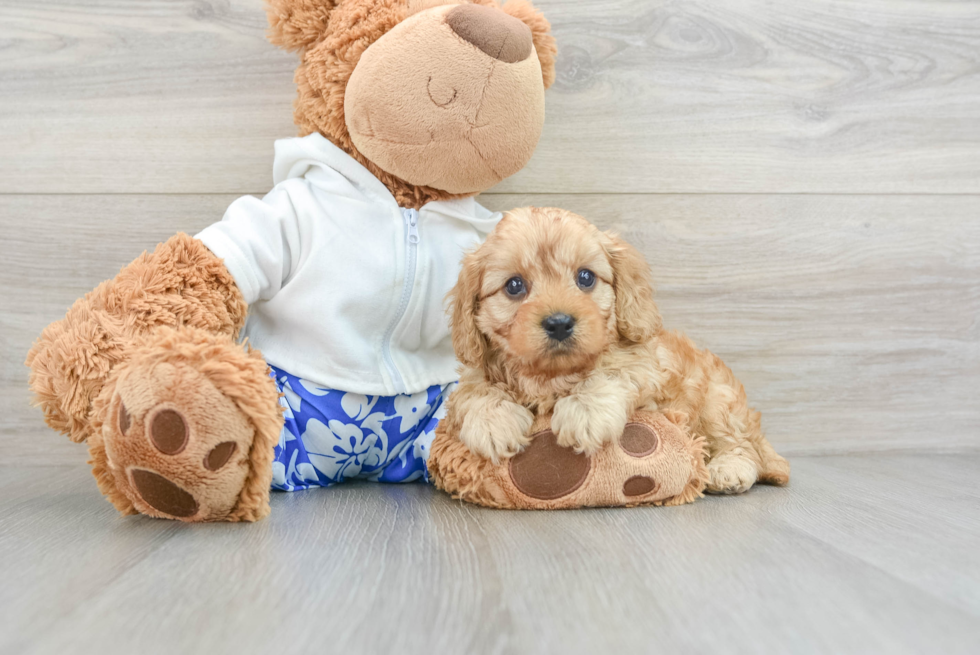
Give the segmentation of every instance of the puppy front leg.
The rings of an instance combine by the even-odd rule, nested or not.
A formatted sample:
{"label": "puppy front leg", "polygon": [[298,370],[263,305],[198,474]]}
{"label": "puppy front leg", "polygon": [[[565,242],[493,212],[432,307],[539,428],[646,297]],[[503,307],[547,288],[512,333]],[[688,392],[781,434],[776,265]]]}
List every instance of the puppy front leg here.
{"label": "puppy front leg", "polygon": [[636,387],[625,377],[593,374],[574,387],[570,394],[556,403],[551,424],[552,430],[556,433],[558,444],[589,455],[593,454],[605,444],[623,433],[629,416],[633,410],[637,399]]}
{"label": "puppy front leg", "polygon": [[530,442],[529,433],[533,420],[533,415],[527,408],[513,401],[507,393],[480,380],[470,382],[464,377],[451,397],[457,415],[462,417],[459,438],[472,452],[489,459],[496,465],[501,459],[515,455]]}

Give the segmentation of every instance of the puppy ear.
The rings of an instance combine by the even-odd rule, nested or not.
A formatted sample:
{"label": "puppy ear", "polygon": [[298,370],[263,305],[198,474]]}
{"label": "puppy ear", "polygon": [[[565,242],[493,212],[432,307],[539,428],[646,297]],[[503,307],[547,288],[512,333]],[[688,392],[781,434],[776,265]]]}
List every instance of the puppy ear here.
{"label": "puppy ear", "polygon": [[614,235],[606,233],[609,239],[606,249],[614,272],[614,284],[616,303],[617,328],[622,338],[637,343],[642,343],[654,337],[662,328],[662,321],[653,298],[652,278],[648,264],[636,248]]}
{"label": "puppy ear", "polygon": [[268,38],[273,44],[290,51],[308,48],[327,35],[327,24],[330,13],[337,4],[336,0],[264,0],[269,25]]}
{"label": "puppy ear", "polygon": [[478,298],[482,282],[482,267],[476,252],[470,252],[464,258],[461,271],[457,283],[448,295],[451,303],[451,312],[450,321],[453,346],[457,359],[469,368],[479,368],[482,364],[487,348],[486,339],[475,324],[478,306]]}
{"label": "puppy ear", "polygon": [[549,22],[531,3],[524,0],[509,0],[500,7],[506,13],[522,21],[531,29],[533,43],[541,66],[543,81],[545,89],[549,88],[555,80],[555,60],[557,52],[556,42],[550,31],[551,27]]}

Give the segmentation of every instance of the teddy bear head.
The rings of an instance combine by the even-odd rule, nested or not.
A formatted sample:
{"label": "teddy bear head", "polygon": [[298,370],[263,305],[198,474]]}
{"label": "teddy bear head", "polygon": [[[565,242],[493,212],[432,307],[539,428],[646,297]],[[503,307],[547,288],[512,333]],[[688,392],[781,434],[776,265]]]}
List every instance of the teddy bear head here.
{"label": "teddy bear head", "polygon": [[363,164],[390,189],[402,206],[417,207],[428,201],[475,195],[520,170],[532,156],[544,122],[544,90],[554,81],[555,46],[548,21],[525,0],[510,0],[503,4],[490,0],[267,0],[271,42],[299,53],[302,60],[294,76],[299,90],[293,115],[302,135],[318,132]]}

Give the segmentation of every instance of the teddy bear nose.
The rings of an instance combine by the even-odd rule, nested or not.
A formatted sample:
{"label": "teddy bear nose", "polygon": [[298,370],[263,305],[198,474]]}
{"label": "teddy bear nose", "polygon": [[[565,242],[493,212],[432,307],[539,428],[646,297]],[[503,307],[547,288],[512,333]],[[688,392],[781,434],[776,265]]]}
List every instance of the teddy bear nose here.
{"label": "teddy bear nose", "polygon": [[488,55],[506,63],[515,63],[525,60],[531,53],[533,46],[531,30],[524,22],[499,10],[480,5],[465,4],[452,9],[446,16],[446,22],[456,34]]}
{"label": "teddy bear nose", "polygon": [[550,339],[557,341],[563,341],[572,335],[576,321],[572,316],[562,313],[555,313],[545,318],[542,322],[542,326]]}

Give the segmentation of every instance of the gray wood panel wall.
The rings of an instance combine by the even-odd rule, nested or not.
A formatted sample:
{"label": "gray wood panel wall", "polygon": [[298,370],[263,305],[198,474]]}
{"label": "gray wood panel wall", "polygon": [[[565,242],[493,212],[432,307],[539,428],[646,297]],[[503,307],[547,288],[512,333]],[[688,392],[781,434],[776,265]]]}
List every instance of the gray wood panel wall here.
{"label": "gray wood panel wall", "polygon": [[[548,95],[548,119],[536,156],[525,170],[481,198],[495,210],[526,204],[563,206],[622,233],[648,256],[658,281],[660,305],[668,327],[683,329],[726,360],[742,378],[776,447],[788,454],[929,449],[956,452],[980,447],[980,3],[930,0],[786,0],[776,3],[753,0],[540,0],[559,42],[558,80]],[[66,0],[41,3],[0,0],[0,383],[0,460],[11,462],[78,462],[81,450],[42,426],[40,412],[29,407],[23,358],[33,337],[77,297],[177,230],[194,231],[217,219],[236,194],[265,192],[271,185],[272,142],[295,133],[291,121],[294,57],[267,44],[261,0]]]}

